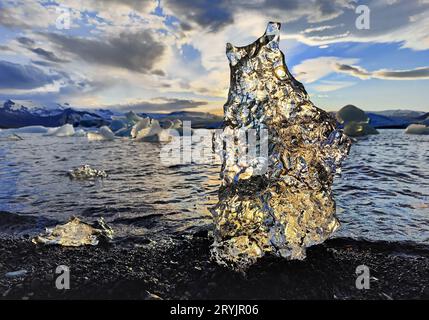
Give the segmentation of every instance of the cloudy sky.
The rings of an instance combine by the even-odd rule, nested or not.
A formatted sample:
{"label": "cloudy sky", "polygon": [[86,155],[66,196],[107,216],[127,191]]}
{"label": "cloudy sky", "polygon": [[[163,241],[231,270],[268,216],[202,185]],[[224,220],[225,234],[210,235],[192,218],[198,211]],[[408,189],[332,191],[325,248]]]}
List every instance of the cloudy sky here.
{"label": "cloudy sky", "polygon": [[[40,104],[55,102],[90,108],[108,107],[150,112],[168,112],[182,109],[221,113],[229,83],[229,69],[225,53],[225,42],[239,46],[249,44],[262,35],[269,20],[282,22],[281,47],[291,71],[305,86],[315,104],[327,110],[335,110],[350,102],[366,110],[401,109],[429,110],[429,0],[378,0],[370,1],[336,0],[217,0],[116,0],[24,1],[0,0],[0,100],[12,99]],[[365,4],[369,10],[369,29],[358,28],[355,21],[362,22],[361,12],[355,8]]]}

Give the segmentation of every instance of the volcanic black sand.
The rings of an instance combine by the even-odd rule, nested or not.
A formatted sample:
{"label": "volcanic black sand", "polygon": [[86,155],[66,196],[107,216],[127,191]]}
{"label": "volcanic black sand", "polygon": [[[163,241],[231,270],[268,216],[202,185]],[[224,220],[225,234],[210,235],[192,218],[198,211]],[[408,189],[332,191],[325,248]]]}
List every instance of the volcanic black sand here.
{"label": "volcanic black sand", "polygon": [[[273,257],[266,257],[249,269],[246,275],[233,272],[217,265],[209,260],[209,246],[211,241],[205,232],[196,235],[158,242],[143,240],[137,244],[135,239],[128,243],[100,245],[96,247],[85,247],[71,248],[35,245],[28,239],[0,239],[0,298],[5,299],[155,299],[159,297],[163,299],[429,299],[429,247],[403,243],[370,242],[347,239],[333,239],[308,249],[306,261],[288,261]],[[58,290],[55,286],[55,270],[58,265],[67,265],[70,269],[70,290]],[[356,290],[356,267],[363,264],[368,266],[371,274],[370,289]],[[27,270],[26,274],[16,277],[5,276],[7,272]]]}

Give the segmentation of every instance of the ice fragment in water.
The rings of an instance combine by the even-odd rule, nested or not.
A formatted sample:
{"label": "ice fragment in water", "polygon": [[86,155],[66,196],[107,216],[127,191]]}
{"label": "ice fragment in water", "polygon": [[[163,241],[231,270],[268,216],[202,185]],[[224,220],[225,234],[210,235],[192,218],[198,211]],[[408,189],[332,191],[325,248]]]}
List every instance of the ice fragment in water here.
{"label": "ice fragment in water", "polygon": [[[239,141],[240,129],[254,129],[260,137],[263,129],[268,131],[268,156],[254,161],[255,165],[240,162],[239,147],[228,147],[227,143],[223,145],[222,183],[219,192],[219,201],[212,209],[214,220],[214,242],[211,249],[212,257],[220,264],[243,271],[265,254],[269,253],[289,259],[304,259],[306,247],[323,242],[340,226],[335,214],[335,204],[331,189],[334,175],[339,172],[341,163],[348,153],[351,140],[336,128],[336,121],[326,112],[318,108],[310,101],[304,86],[291,75],[286,65],[283,53],[278,49],[280,23],[269,23],[265,34],[252,44],[244,47],[236,47],[227,43],[227,56],[230,62],[231,80],[228,99],[224,107],[224,118],[223,135],[234,135],[233,141]],[[267,170],[253,170],[265,165]]]}
{"label": "ice fragment in water", "polygon": [[103,218],[101,218],[94,224],[85,223],[76,217],[72,217],[69,222],[62,225],[59,225],[53,228],[47,228],[45,235],[40,235],[32,239],[32,242],[36,244],[55,244],[64,246],[68,246],[97,245],[101,239],[107,241],[113,238],[113,230],[105,223]]}
{"label": "ice fragment in water", "polygon": [[82,180],[86,179],[105,178],[107,177],[107,173],[103,170],[94,169],[92,168],[88,165],[84,165],[68,172],[68,176],[72,179],[77,179]]}

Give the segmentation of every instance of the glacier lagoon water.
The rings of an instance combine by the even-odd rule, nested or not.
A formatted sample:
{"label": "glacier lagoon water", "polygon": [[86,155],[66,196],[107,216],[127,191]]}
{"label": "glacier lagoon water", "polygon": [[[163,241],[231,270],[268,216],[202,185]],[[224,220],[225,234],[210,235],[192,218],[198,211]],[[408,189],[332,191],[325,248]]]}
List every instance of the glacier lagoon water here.
{"label": "glacier lagoon water", "polygon": [[[209,209],[217,200],[220,165],[194,165],[166,166],[159,161],[160,145],[129,140],[101,141],[88,141],[84,138],[72,137],[67,138],[47,137],[35,134],[22,134],[23,141],[0,141],[0,212],[0,235],[5,236],[35,235],[45,227],[66,222],[72,216],[77,216],[86,221],[95,221],[102,216],[115,231],[115,239],[119,242],[134,243],[144,239],[157,240],[189,234],[210,228],[212,218]],[[332,237],[346,237],[371,240],[408,241],[429,245],[429,136],[407,135],[401,130],[380,130],[380,134],[360,139],[353,144],[348,159],[344,162],[342,177],[335,180],[334,189],[338,217],[342,225]],[[109,178],[93,181],[75,181],[67,178],[67,172],[83,164],[88,164],[95,168],[106,170]]]}

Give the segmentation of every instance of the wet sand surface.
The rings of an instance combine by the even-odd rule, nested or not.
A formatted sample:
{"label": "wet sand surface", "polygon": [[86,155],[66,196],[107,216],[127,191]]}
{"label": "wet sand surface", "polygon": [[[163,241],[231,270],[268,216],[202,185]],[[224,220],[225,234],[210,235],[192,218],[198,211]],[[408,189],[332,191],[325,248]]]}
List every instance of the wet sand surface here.
{"label": "wet sand surface", "polygon": [[[429,299],[429,250],[427,246],[408,243],[368,242],[344,238],[329,240],[323,244],[309,248],[306,261],[289,261],[267,256],[251,267],[245,275],[228,270],[210,261],[209,248],[211,240],[205,231],[198,234],[158,242],[142,239],[119,245],[113,244],[72,248],[34,245],[29,239],[4,239],[0,241],[0,299],[155,299],[159,298],[166,299]],[[55,285],[56,277],[55,270],[60,264],[70,267],[70,290],[58,290]],[[363,264],[369,267],[371,279],[369,290],[356,288],[356,267]],[[14,277],[5,273],[25,269],[26,273]]]}

